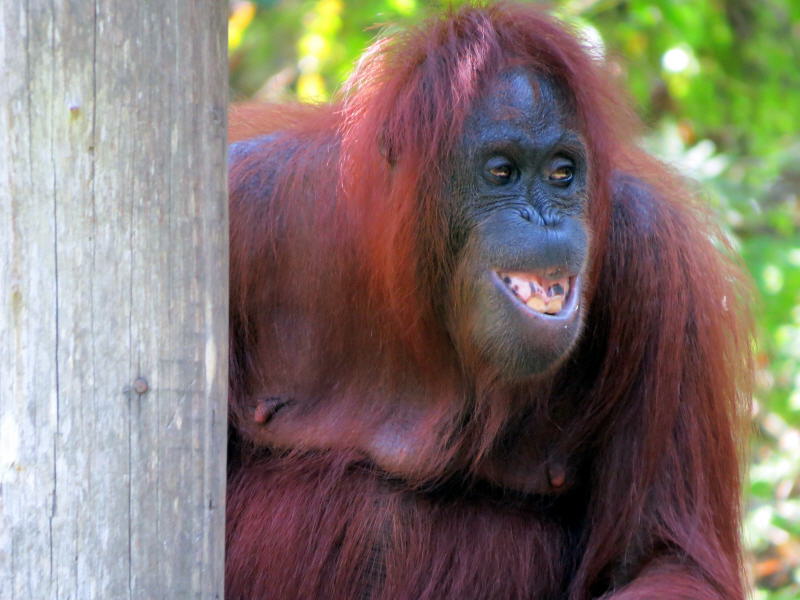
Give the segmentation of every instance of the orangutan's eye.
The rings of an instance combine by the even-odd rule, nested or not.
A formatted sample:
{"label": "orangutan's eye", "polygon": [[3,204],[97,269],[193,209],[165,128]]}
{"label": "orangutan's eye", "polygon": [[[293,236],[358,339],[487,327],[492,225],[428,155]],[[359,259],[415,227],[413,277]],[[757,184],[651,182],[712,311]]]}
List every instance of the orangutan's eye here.
{"label": "orangutan's eye", "polygon": [[507,159],[503,157],[494,157],[487,162],[486,169],[486,176],[489,181],[498,185],[503,185],[511,182],[516,179],[518,172],[516,167]]}
{"label": "orangutan's eye", "polygon": [[574,177],[574,166],[572,162],[565,159],[559,159],[558,163],[555,163],[548,174],[548,179],[552,184],[564,187],[568,186]]}

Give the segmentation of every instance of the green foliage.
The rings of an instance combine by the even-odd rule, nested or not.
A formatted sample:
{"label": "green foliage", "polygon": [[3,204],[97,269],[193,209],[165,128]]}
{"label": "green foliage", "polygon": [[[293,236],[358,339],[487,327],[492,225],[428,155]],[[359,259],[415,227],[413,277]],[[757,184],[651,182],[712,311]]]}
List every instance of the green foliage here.
{"label": "green foliage", "polygon": [[[563,0],[554,4],[555,14],[573,24],[614,63],[639,112],[652,131],[643,143],[686,175],[702,182],[714,209],[746,262],[757,291],[757,382],[745,538],[753,553],[752,568],[757,600],[784,600],[800,598],[800,341],[800,45],[800,2],[789,0]],[[384,28],[415,23],[441,4],[416,0],[260,0],[256,2],[231,2],[231,97],[240,99],[324,101],[345,81],[359,55]]]}

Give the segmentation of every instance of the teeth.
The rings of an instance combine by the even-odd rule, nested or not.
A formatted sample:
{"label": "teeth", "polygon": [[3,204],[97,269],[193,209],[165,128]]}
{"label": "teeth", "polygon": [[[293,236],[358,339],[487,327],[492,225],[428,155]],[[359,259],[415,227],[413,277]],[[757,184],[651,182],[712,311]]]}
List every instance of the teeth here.
{"label": "teeth", "polygon": [[546,305],[545,301],[541,297],[537,296],[533,296],[525,303],[528,307],[539,312],[546,312]]}
{"label": "teeth", "polygon": [[544,314],[554,315],[561,311],[570,288],[568,277],[557,280],[543,280],[529,274],[500,274],[503,281],[528,308]]}
{"label": "teeth", "polygon": [[560,298],[553,298],[547,306],[544,312],[547,314],[556,314],[561,311],[563,304],[563,298],[559,297]]}
{"label": "teeth", "polygon": [[513,276],[509,276],[507,284],[517,296],[521,298],[523,302],[527,302],[533,293],[536,293],[533,288],[533,283],[531,283],[527,280]]}

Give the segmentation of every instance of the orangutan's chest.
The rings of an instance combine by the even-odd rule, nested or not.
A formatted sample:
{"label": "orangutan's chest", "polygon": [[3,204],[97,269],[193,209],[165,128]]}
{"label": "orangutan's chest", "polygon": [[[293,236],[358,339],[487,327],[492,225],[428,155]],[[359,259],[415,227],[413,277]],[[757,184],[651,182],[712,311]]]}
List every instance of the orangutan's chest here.
{"label": "orangutan's chest", "polygon": [[[229,486],[228,530],[228,567],[232,580],[248,581],[253,578],[235,577],[236,573],[257,571],[275,598],[386,599],[510,598],[547,599],[563,597],[579,555],[581,517],[570,510],[568,495],[538,500],[493,497],[494,492],[468,495],[444,491],[424,494],[404,488],[402,484],[378,477],[374,471],[338,461],[335,456],[308,458],[304,477],[297,478],[295,466],[282,470],[277,463],[289,463],[281,459],[260,469],[260,481],[231,479]],[[249,597],[250,590],[238,590],[241,598]]]}

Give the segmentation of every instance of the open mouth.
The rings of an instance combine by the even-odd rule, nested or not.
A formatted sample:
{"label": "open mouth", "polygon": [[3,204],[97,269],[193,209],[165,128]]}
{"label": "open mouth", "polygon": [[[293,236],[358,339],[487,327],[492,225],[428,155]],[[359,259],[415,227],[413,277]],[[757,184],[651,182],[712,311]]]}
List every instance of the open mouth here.
{"label": "open mouth", "polygon": [[571,302],[576,284],[576,276],[563,276],[563,270],[557,269],[552,269],[545,272],[537,273],[500,271],[496,272],[500,280],[510,291],[517,300],[536,313],[554,316],[566,311],[573,303]]}

